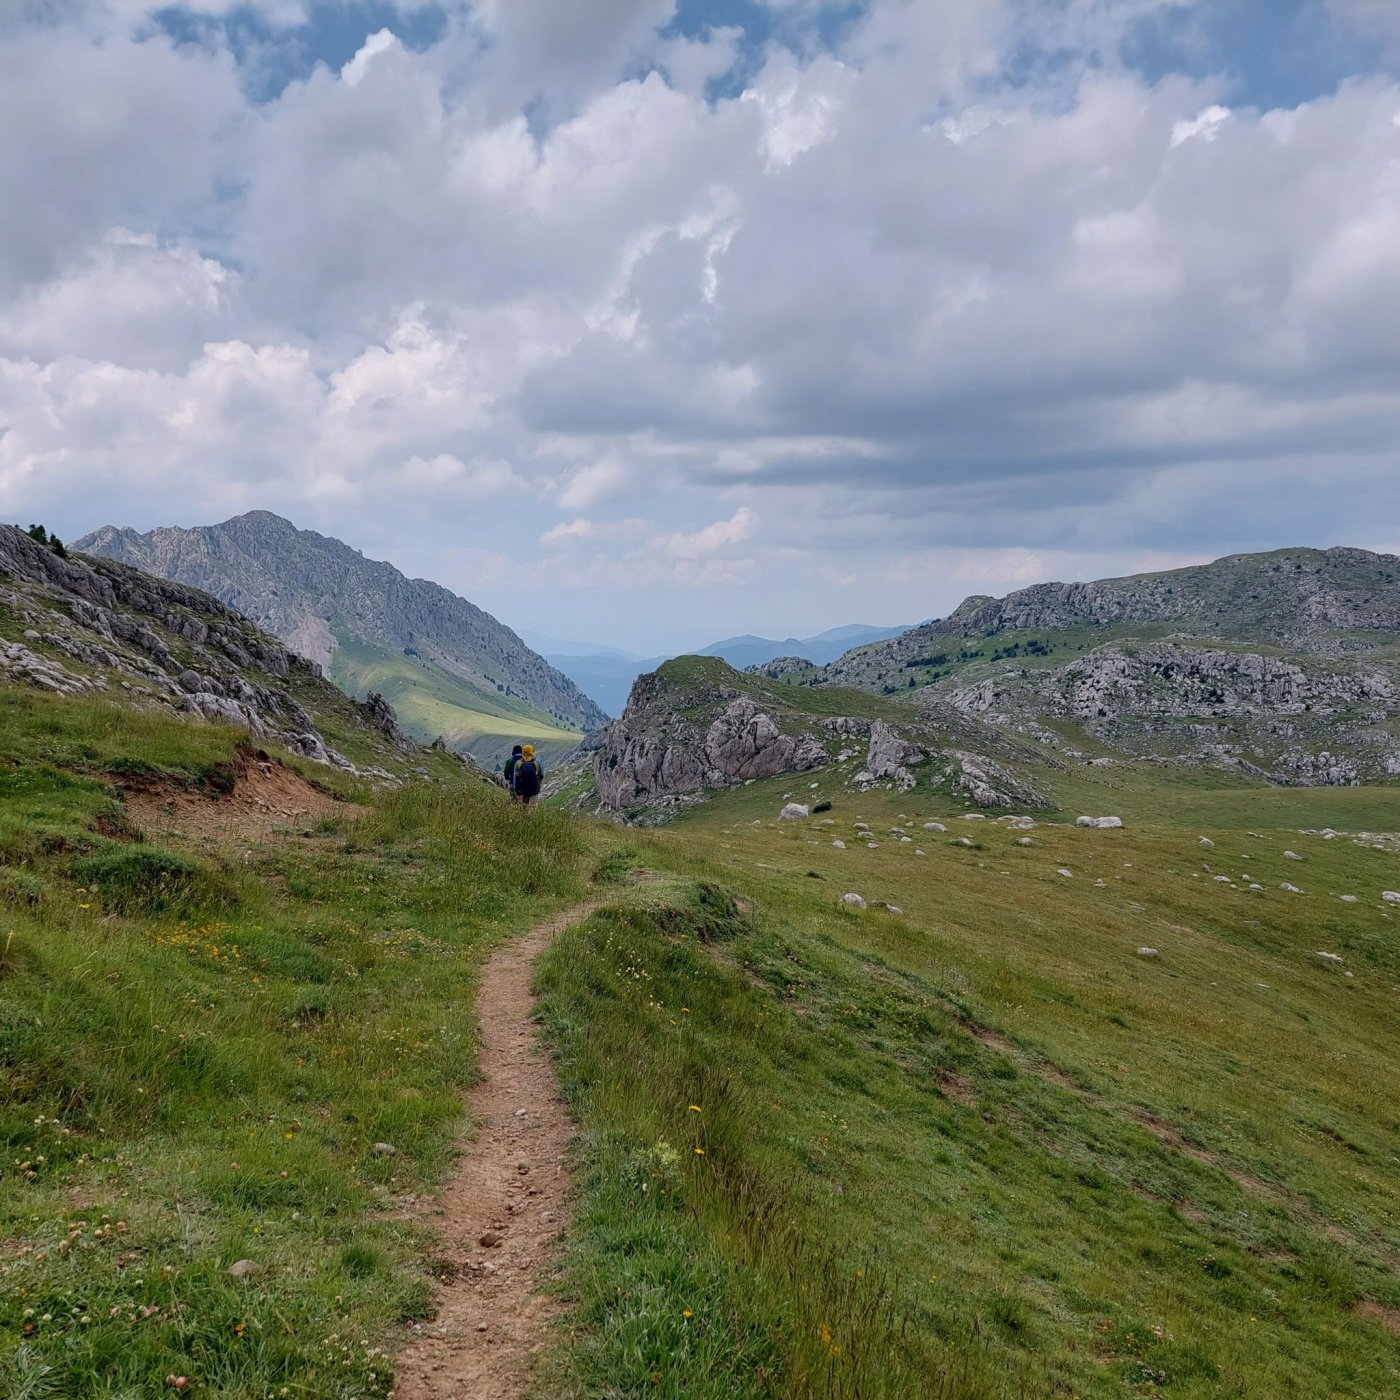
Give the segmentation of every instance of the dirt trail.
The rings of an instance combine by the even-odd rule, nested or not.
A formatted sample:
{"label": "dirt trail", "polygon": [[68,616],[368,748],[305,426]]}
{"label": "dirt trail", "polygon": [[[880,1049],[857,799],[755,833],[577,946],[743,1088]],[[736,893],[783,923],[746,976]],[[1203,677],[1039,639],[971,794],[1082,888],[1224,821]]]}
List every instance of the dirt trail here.
{"label": "dirt trail", "polygon": [[563,1224],[568,1187],[564,1155],[571,1132],[548,1057],[535,1045],[531,985],[535,960],[558,932],[588,916],[599,904],[586,904],[559,916],[498,951],[484,968],[477,1000],[481,1039],[480,1067],[483,1079],[469,1094],[468,1111],[479,1131],[474,1141],[458,1143],[462,1155],[454,1175],[435,1204],[442,1242],[439,1314],[400,1354],[394,1400],[512,1400],[527,1389],[534,1355],[546,1341],[560,1305],[538,1291],[555,1264],[555,1245]]}

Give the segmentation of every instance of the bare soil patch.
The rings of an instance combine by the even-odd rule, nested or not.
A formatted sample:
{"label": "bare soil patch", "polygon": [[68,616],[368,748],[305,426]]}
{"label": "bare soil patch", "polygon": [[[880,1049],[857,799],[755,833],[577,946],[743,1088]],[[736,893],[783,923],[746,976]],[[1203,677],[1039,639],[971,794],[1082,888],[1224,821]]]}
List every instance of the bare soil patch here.
{"label": "bare soil patch", "polygon": [[438,1218],[441,1253],[434,1266],[440,1282],[437,1317],[400,1353],[394,1400],[511,1400],[527,1392],[536,1355],[546,1343],[563,1304],[540,1289],[556,1272],[556,1244],[564,1224],[569,1186],[565,1155],[572,1130],[560,1099],[553,1067],[535,1038],[531,984],[535,960],[556,934],[599,908],[602,902],[586,904],[540,926],[496,953],[485,966],[477,998],[481,1043],[481,1082],[469,1093],[467,1108],[477,1136],[457,1144],[462,1156],[453,1177],[432,1207]]}
{"label": "bare soil patch", "polygon": [[1379,1323],[1393,1333],[1400,1335],[1400,1309],[1386,1306],[1370,1298],[1364,1298],[1355,1305],[1354,1311],[1365,1318]]}
{"label": "bare soil patch", "polygon": [[326,817],[359,812],[359,808],[317,789],[300,774],[257,750],[239,755],[232,792],[224,794],[194,791],[170,786],[128,791],[123,801],[130,820],[146,835],[173,833],[185,839],[218,843],[228,841],[261,842],[304,829]]}

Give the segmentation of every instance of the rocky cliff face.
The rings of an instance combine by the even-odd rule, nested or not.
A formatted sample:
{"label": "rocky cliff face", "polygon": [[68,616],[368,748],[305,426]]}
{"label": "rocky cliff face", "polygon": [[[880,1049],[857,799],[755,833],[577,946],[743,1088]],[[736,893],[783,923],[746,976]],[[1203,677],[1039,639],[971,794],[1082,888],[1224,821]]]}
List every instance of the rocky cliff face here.
{"label": "rocky cliff face", "polygon": [[896,639],[849,652],[825,670],[829,682],[843,684],[904,686],[912,673],[920,682],[926,678],[919,661],[939,657],[956,662],[960,649],[989,637],[1014,645],[1018,634],[1051,635],[1077,629],[1111,628],[1150,636],[1173,633],[1199,640],[1218,639],[1319,655],[1348,656],[1394,645],[1400,632],[1400,557],[1351,548],[1301,549],[1228,557],[1208,565],[1097,582],[1039,584],[998,599],[972,596],[948,617],[910,630]]}
{"label": "rocky cliff face", "polygon": [[1062,749],[1065,742],[1039,723],[1050,717],[1077,721],[1088,737],[1119,752],[1238,766],[1281,783],[1304,785],[1345,785],[1388,780],[1400,773],[1400,683],[1390,662],[1377,658],[1350,664],[1318,658],[1298,660],[1170,642],[1106,645],[1062,667],[1033,671],[1011,665],[974,683],[946,690],[947,699],[960,709],[1039,736]]}
{"label": "rocky cliff face", "polygon": [[249,616],[299,654],[331,670],[340,646],[354,641],[383,649],[390,654],[420,656],[486,692],[521,699],[576,730],[592,730],[606,717],[577,687],[490,615],[438,585],[406,577],[388,564],[368,560],[340,541],[298,529],[278,516],[259,510],[211,527],[158,529],[146,534],[106,526],[79,542],[75,548],[197,587]]}
{"label": "rocky cliff face", "polygon": [[[60,694],[119,692],[132,702],[168,706],[193,717],[232,723],[258,738],[275,740],[310,759],[350,768],[350,760],[330,750],[300,693],[342,708],[349,703],[306,662],[239,614],[200,591],[103,559],[61,558],[17,529],[0,525],[0,677]],[[385,735],[401,752],[413,749],[397,732],[392,713],[382,706],[362,711],[361,722]]]}
{"label": "rocky cliff face", "polygon": [[1083,726],[1087,749],[1098,746],[1123,754],[1238,767],[1282,783],[1347,783],[1388,780],[1400,769],[1400,559],[1353,548],[1234,556],[1197,568],[1090,583],[1036,585],[999,599],[971,597],[949,617],[844,656],[824,672],[824,680],[909,697],[940,696],[962,710],[1038,738],[1066,755],[1078,752],[1059,720]]}
{"label": "rocky cliff face", "polygon": [[617,811],[672,802],[754,779],[819,768],[830,762],[830,755],[816,736],[784,733],[776,719],[743,693],[718,691],[712,698],[716,712],[705,710],[697,717],[677,712],[667,701],[665,683],[658,673],[638,679],[622,717],[611,726],[593,761],[597,795],[604,806]]}
{"label": "rocky cliff face", "polygon": [[[829,778],[861,791],[880,785],[906,791],[920,785],[945,788],[986,806],[1041,806],[1045,799],[1007,765],[1034,755],[1007,735],[950,706],[900,714],[899,723],[860,715],[814,715],[799,708],[800,688],[789,702],[781,685],[767,685],[716,660],[684,657],[637,681],[622,716],[591,742],[593,788],[578,792],[576,804],[636,820],[654,820],[709,793],[758,779],[826,770]],[[572,769],[559,775],[562,790],[578,790],[578,776]],[[580,750],[575,769],[586,759]]]}

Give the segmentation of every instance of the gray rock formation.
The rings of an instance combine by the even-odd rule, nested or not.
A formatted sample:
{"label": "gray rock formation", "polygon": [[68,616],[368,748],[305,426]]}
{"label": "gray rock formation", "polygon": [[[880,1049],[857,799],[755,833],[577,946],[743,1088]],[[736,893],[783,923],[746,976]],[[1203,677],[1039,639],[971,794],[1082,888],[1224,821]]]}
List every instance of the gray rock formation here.
{"label": "gray rock formation", "polygon": [[953,750],[951,756],[958,764],[952,782],[955,788],[968,794],[980,807],[1045,807],[1046,799],[1035,788],[1007,768],[986,756]]}
{"label": "gray rock formation", "polygon": [[605,806],[618,811],[695,795],[751,780],[814,769],[830,763],[830,757],[816,736],[784,733],[776,719],[744,694],[724,696],[723,708],[707,725],[697,722],[671,708],[655,674],[638,679],[623,715],[610,727],[606,741],[595,757],[595,781],[599,798]]}
{"label": "gray rock formation", "polygon": [[909,766],[923,761],[926,756],[919,747],[896,734],[886,723],[877,720],[871,724],[869,748],[865,767],[875,780],[891,779],[902,792],[914,788],[916,780]]}
{"label": "gray rock formation", "polygon": [[[0,641],[0,676],[60,694],[121,690],[138,702],[162,705],[203,720],[231,724],[260,739],[275,740],[315,761],[350,767],[349,761],[329,749],[298,693],[342,708],[351,704],[307,663],[234,611],[197,590],[106,560],[58,556],[17,529],[0,525],[0,612],[10,613],[23,628],[24,643]],[[385,707],[363,719],[387,734],[393,729],[392,710]]]}

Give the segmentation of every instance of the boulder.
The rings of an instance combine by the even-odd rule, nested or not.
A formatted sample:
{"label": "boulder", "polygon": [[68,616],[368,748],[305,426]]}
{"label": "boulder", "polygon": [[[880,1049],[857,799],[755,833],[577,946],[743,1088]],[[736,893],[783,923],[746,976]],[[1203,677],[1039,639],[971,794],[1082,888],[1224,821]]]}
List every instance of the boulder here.
{"label": "boulder", "polygon": [[857,893],[853,892],[848,892],[842,896],[842,904],[849,908],[863,910],[867,908],[867,902],[864,897]]}
{"label": "boulder", "polygon": [[787,821],[803,820],[808,818],[810,814],[808,806],[794,802],[789,802],[779,812],[779,819]]}
{"label": "boulder", "polygon": [[914,788],[915,779],[908,766],[924,761],[925,755],[920,748],[900,736],[882,721],[876,720],[870,725],[870,740],[865,769],[877,780],[891,779],[902,792]]}

